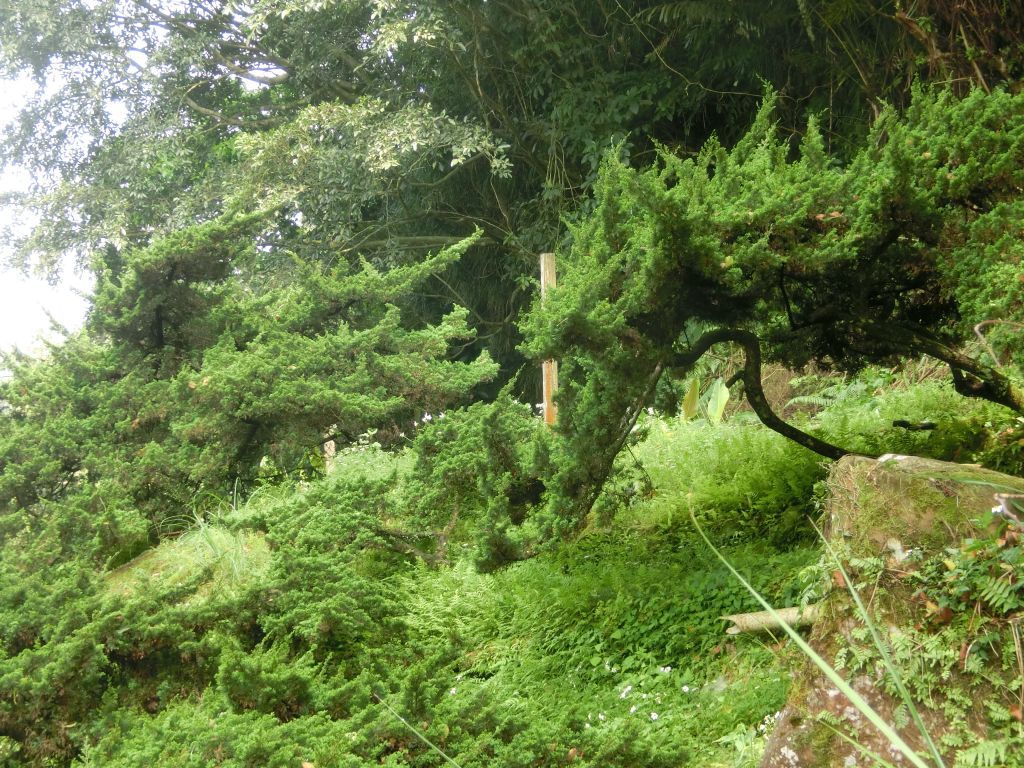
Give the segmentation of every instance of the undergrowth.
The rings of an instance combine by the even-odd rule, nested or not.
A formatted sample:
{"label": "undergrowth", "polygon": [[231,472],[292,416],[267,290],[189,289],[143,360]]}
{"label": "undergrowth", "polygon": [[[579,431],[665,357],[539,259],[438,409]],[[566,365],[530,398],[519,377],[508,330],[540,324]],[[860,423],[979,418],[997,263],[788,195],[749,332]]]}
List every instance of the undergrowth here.
{"label": "undergrowth", "polygon": [[[447,414],[401,452],[384,451],[370,436],[336,457],[330,473],[289,486],[268,484],[246,499],[209,500],[188,514],[192,525],[122,566],[124,548],[139,546],[131,514],[119,511],[125,533],[103,537],[103,529],[46,527],[23,510],[0,515],[7,544],[0,553],[0,765],[163,766],[462,766],[754,766],[789,689],[788,650],[770,635],[726,637],[720,616],[757,609],[745,590],[698,540],[688,519],[691,511],[723,546],[729,562],[775,605],[795,605],[808,588],[820,551],[809,526],[826,468],[818,457],[737,414],[721,424],[650,417],[641,426],[647,436],[621,457],[617,478],[582,536],[531,552],[529,514],[543,457],[528,446],[536,427],[527,410],[510,401]],[[943,385],[896,386],[855,389],[820,412],[807,414],[805,427],[866,452],[914,452],[955,459],[999,428],[985,409],[954,400]],[[497,523],[510,560],[488,559],[486,527]],[[1020,596],[977,575],[978,593],[1008,604]],[[897,419],[935,422],[935,429],[910,431],[891,425]],[[89,557],[68,557],[80,540]]]}

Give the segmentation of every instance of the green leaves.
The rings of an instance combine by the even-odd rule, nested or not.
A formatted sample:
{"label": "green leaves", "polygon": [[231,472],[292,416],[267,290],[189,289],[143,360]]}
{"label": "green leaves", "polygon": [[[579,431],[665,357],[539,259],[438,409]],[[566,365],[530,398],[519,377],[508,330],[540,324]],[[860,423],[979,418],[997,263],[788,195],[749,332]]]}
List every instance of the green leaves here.
{"label": "green leaves", "polygon": [[713,425],[717,425],[721,422],[724,411],[729,399],[729,391],[724,382],[721,378],[717,378],[712,384],[707,395],[706,404],[706,413],[708,421]]}
{"label": "green leaves", "polygon": [[496,177],[507,177],[511,169],[502,144],[488,130],[465,119],[456,119],[427,105],[411,103],[399,106],[379,97],[367,97],[354,104],[325,103],[303,109],[287,124],[272,131],[244,134],[237,142],[243,173],[232,200],[238,206],[287,205],[291,211],[300,211],[309,238],[334,241],[335,247],[358,246],[365,236],[348,243],[348,238],[361,232],[367,211],[391,197],[397,187],[406,189],[406,194],[417,195],[416,185],[430,186],[429,179],[451,173],[467,162],[483,159]]}
{"label": "green leaves", "polygon": [[[975,91],[960,100],[945,92],[920,91],[905,117],[887,110],[848,166],[827,160],[816,123],[810,123],[798,157],[776,130],[771,92],[746,136],[731,151],[712,139],[696,157],[679,157],[663,150],[655,166],[636,171],[615,154],[607,156],[594,186],[594,210],[573,227],[571,246],[559,256],[560,283],[543,304],[537,302],[524,322],[525,351],[536,359],[561,360],[560,435],[556,448],[558,517],[581,521],[663,372],[675,365],[679,378],[690,374],[694,340],[709,329],[740,329],[756,333],[765,358],[796,369],[812,361],[851,371],[904,356],[930,354],[954,368],[957,390],[1020,410],[1024,398],[1013,376],[956,351],[958,344],[973,336],[971,325],[995,313],[1008,322],[999,332],[1004,357],[1019,346],[1014,324],[1024,320],[1024,306],[1008,305],[1006,286],[1024,278],[1017,249],[1006,228],[1024,182],[1024,99],[1019,95]],[[729,393],[717,381],[705,400],[707,418],[719,421]]]}
{"label": "green leaves", "polygon": [[695,378],[691,379],[681,406],[681,415],[684,420],[689,420],[695,417],[698,413],[699,391],[699,380]]}
{"label": "green leaves", "polygon": [[[13,378],[2,386],[9,412],[0,415],[0,491],[25,509],[41,499],[57,501],[102,482],[123,492],[128,507],[136,507],[161,531],[202,493],[223,496],[252,487],[264,458],[286,473],[298,471],[328,437],[343,443],[371,429],[390,428],[396,433],[426,412],[434,414],[466,399],[473,388],[495,376],[496,367],[485,352],[455,360],[452,350],[473,341],[465,308],[452,308],[430,324],[397,305],[410,305],[410,295],[457,262],[480,236],[471,237],[413,264],[389,267],[363,261],[329,268],[313,264],[295,264],[293,278],[281,284],[253,283],[246,275],[259,259],[257,242],[272,221],[265,213],[220,218],[156,240],[144,249],[108,249],[97,262],[98,290],[86,329],[44,362],[12,361]],[[99,557],[114,556],[114,540],[128,553],[139,534],[111,534]]]}

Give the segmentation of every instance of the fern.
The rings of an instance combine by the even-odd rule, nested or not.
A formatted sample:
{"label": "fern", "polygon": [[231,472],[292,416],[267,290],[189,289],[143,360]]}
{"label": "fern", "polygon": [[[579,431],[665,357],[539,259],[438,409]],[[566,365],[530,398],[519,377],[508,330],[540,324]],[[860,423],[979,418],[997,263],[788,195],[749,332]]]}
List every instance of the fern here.
{"label": "fern", "polygon": [[960,751],[956,757],[955,768],[986,768],[1003,765],[1006,761],[1010,742],[1008,738],[998,740],[985,740],[970,748]]}
{"label": "fern", "polygon": [[843,381],[827,386],[816,393],[796,396],[792,398],[786,403],[786,407],[797,405],[811,405],[823,408],[865,396],[868,392],[868,384],[862,381],[856,380],[852,382]]}
{"label": "fern", "polygon": [[998,613],[1005,614],[1021,605],[1018,593],[1018,585],[1000,577],[985,576],[981,581],[982,589],[978,597]]}
{"label": "fern", "polygon": [[711,2],[674,2],[670,3],[664,3],[651,7],[640,14],[639,18],[647,22],[657,21],[662,24],[675,23],[684,23],[688,25],[697,25],[723,18],[723,12],[719,3]]}
{"label": "fern", "polygon": [[786,403],[786,407],[797,405],[810,405],[821,408],[827,407],[836,402],[835,398],[820,394],[818,395],[806,395],[796,396],[792,398]]}

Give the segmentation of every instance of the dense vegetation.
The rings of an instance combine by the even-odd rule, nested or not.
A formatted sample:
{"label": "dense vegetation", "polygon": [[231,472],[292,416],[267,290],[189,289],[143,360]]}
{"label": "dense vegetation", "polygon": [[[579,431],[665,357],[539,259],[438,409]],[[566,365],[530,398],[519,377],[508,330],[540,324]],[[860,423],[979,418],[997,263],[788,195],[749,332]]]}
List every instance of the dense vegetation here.
{"label": "dense vegetation", "polygon": [[[751,640],[724,641],[718,616],[754,606],[692,530],[691,516],[725,545],[728,558],[772,601],[792,604],[820,589],[819,553],[809,525],[829,457],[893,451],[972,461],[1019,473],[1024,463],[1024,193],[1024,20],[1016,2],[979,0],[969,4],[785,0],[775,3],[306,0],[47,0],[0,4],[0,68],[36,80],[38,94],[3,132],[4,157],[33,171],[37,187],[11,201],[39,217],[28,236],[8,238],[14,263],[54,273],[69,254],[97,280],[86,325],[39,359],[7,355],[0,403],[0,760],[13,765],[615,766],[752,765],[787,691],[786,650]],[[537,360],[562,360],[559,426],[548,432],[533,414]],[[949,611],[983,610],[996,625],[1022,607],[1016,594],[978,603],[977,588],[942,593]],[[559,286],[542,304],[536,294],[536,254],[559,251]],[[1004,542],[972,550],[1015,571]],[[772,393],[766,366],[779,378],[801,378]],[[728,407],[727,380],[749,405]],[[966,574],[974,554],[953,557]]]}

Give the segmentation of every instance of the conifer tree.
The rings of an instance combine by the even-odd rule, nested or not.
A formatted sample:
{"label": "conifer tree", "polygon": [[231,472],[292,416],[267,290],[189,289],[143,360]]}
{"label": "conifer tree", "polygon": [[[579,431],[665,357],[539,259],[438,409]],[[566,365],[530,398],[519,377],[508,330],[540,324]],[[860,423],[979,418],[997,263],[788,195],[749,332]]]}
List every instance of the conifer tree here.
{"label": "conifer tree", "polygon": [[[905,116],[888,109],[875,124],[859,152],[845,165],[828,156],[815,121],[811,121],[793,160],[790,143],[777,133],[770,94],[749,133],[730,150],[712,138],[697,157],[684,159],[665,150],[654,167],[636,171],[613,154],[606,159],[596,186],[594,212],[573,229],[572,245],[562,257],[559,287],[526,320],[527,349],[537,359],[561,358],[560,426],[550,504],[554,528],[575,529],[598,495],[611,467],[660,377],[670,372],[685,376],[714,344],[733,343],[742,349],[746,362],[739,376],[749,403],[766,425],[832,459],[846,451],[784,423],[770,408],[760,385],[762,359],[799,367],[811,362],[845,372],[925,353],[949,365],[956,391],[1024,412],[1020,324],[1024,317],[1024,266],[1017,222],[1024,211],[1024,98],[1001,90],[988,95],[979,88],[960,100],[947,90],[920,90]],[[990,351],[972,355],[962,350],[979,323],[995,323]]]}

